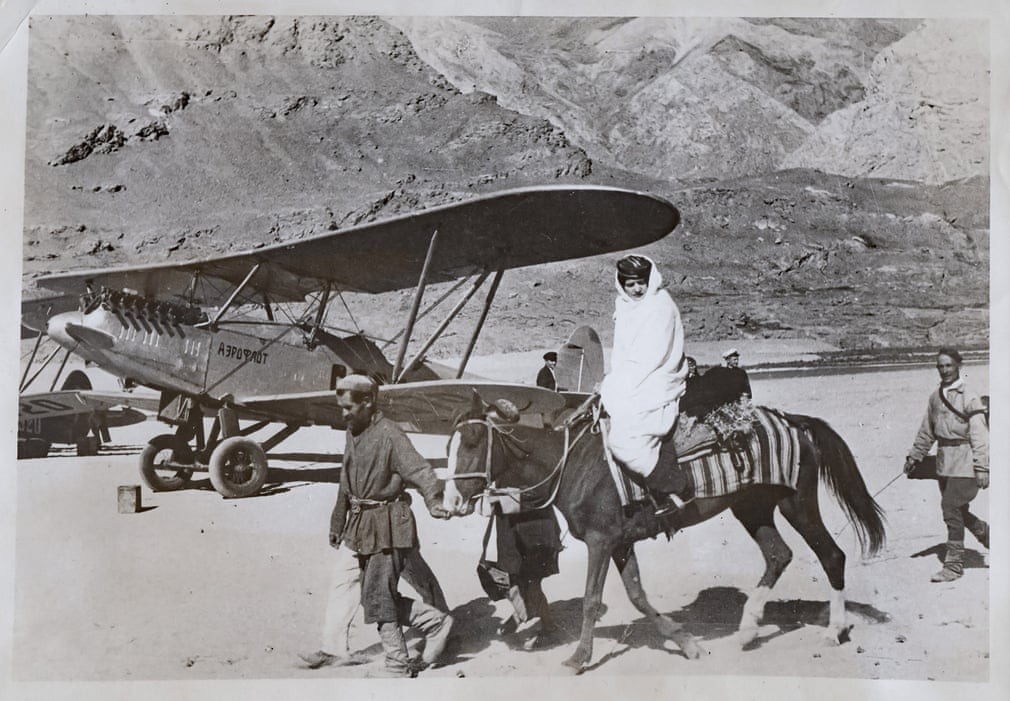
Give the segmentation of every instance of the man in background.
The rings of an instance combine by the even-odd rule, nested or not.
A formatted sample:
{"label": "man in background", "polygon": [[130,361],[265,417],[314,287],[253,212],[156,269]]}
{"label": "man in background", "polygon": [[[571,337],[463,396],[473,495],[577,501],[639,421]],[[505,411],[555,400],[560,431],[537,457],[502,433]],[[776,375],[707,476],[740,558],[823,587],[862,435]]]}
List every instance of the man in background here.
{"label": "man in background", "polygon": [[905,472],[909,473],[929,452],[933,445],[937,444],[936,469],[941,495],[941,508],[948,535],[943,568],[931,577],[932,582],[949,582],[960,578],[963,572],[964,534],[966,527],[985,548],[989,549],[989,525],[970,511],[969,505],[981,489],[989,486],[989,438],[984,406],[980,398],[966,386],[960,372],[962,357],[957,350],[945,348],[937,352],[936,365],[941,384],[929,397],[926,412],[905,462]]}
{"label": "man in background", "polygon": [[745,397],[750,400],[752,394],[748,376],[745,370],[739,367],[740,354],[736,348],[732,348],[723,353],[724,365],[710,368],[704,375],[706,391],[718,404],[732,402]]}
{"label": "man in background", "polygon": [[543,354],[544,365],[539,371],[536,380],[536,385],[553,391],[557,390],[557,384],[555,370],[557,364],[558,356],[556,352],[551,351]]}

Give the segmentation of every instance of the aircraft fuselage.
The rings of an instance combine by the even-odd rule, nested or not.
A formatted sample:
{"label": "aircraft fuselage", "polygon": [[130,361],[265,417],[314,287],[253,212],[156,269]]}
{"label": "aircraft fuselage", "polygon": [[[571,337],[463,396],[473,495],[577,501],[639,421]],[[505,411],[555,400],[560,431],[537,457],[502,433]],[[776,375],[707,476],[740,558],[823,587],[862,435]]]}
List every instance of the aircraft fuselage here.
{"label": "aircraft fuselage", "polygon": [[246,398],[332,389],[339,378],[349,373],[359,371],[382,374],[390,369],[389,363],[372,343],[358,337],[342,340],[320,331],[317,343],[307,344],[308,331],[292,324],[221,322],[216,328],[181,322],[176,318],[101,305],[84,312],[70,312],[51,317],[47,333],[59,343],[111,373],[163,391],[175,392],[217,402],[229,397],[239,405]]}

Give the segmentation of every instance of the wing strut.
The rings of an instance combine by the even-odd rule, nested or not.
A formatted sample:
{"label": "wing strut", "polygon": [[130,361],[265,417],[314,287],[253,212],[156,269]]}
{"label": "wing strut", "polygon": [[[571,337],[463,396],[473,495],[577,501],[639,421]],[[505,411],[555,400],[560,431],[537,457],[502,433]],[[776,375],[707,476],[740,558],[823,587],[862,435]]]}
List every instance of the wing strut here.
{"label": "wing strut", "polygon": [[218,323],[222,317],[228,310],[234,301],[242,291],[262,265],[257,262],[242,281],[231,294],[225,303],[219,310],[212,321],[207,325],[212,329],[216,329]]}
{"label": "wing strut", "polygon": [[460,364],[457,374],[457,379],[461,378],[477,341],[498,288],[499,284],[505,269],[499,269],[496,273],[489,290],[479,319],[475,328],[469,344]]}
{"label": "wing strut", "polygon": [[59,369],[58,369],[49,389],[50,392],[54,391],[57,384],[68,361],[71,354],[71,351],[68,349],[61,362]]}
{"label": "wing strut", "polygon": [[[23,382],[19,390],[19,391],[23,391],[33,383],[60,351],[60,348],[56,348],[46,359],[38,370],[27,382]],[[71,348],[67,353],[73,352]]]}
{"label": "wing strut", "polygon": [[470,290],[461,298],[437,328],[422,346],[410,362],[406,364],[403,370],[393,382],[398,382],[422,360],[425,354],[440,337],[447,327],[456,317],[483,284],[489,275],[489,271],[484,271],[474,283]]}
{"label": "wing strut", "polygon": [[32,365],[36,357],[43,338],[47,335],[45,333],[39,332],[37,336],[34,346],[19,385],[19,392],[23,391],[27,386],[25,382]]}
{"label": "wing strut", "polygon": [[438,236],[437,228],[432,234],[410,312],[404,332],[404,336],[399,348],[391,377],[396,378],[400,376],[400,371],[417,317],[424,291],[427,284],[428,272],[433,258]]}
{"label": "wing strut", "polygon": [[324,318],[326,309],[328,305],[331,291],[331,283],[327,282],[324,287],[321,297],[319,301],[315,320],[309,336],[305,342],[307,347],[311,350],[316,347],[316,338]]}
{"label": "wing strut", "polygon": [[262,296],[263,300],[263,307],[265,311],[268,321],[272,322],[275,321],[272,307],[268,296],[265,291]]}
{"label": "wing strut", "polygon": [[[436,300],[419,313],[417,319],[419,320],[431,312],[436,308],[444,301],[451,296],[468,282],[469,274],[460,278],[451,288],[447,290]],[[389,339],[384,341],[381,347],[384,349],[394,343],[405,331],[401,329]]]}

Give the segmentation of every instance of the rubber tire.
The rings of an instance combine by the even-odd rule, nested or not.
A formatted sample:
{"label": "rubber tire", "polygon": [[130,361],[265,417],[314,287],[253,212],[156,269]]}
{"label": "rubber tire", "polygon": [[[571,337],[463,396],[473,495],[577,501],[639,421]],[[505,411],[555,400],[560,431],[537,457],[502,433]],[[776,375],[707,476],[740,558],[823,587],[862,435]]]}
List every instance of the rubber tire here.
{"label": "rubber tire", "polygon": [[[210,480],[216,491],[226,498],[238,498],[252,496],[259,492],[267,478],[268,468],[266,454],[258,442],[243,436],[233,436],[222,441],[212,452],[209,463]],[[248,473],[246,477],[240,481],[233,479],[236,466],[244,467]]]}
{"label": "rubber tire", "polygon": [[141,453],[140,464],[141,480],[154,492],[179,490],[188,484],[194,471],[190,469],[180,469],[176,471],[175,475],[167,477],[159,473],[156,467],[158,455],[167,450],[172,452],[170,459],[174,463],[194,464],[194,455],[192,450],[186,442],[172,434],[161,434],[150,440],[148,444]]}
{"label": "rubber tire", "polygon": [[17,445],[17,459],[37,459],[47,457],[51,446],[50,442],[44,439],[38,438],[31,438],[25,439],[19,438]]}

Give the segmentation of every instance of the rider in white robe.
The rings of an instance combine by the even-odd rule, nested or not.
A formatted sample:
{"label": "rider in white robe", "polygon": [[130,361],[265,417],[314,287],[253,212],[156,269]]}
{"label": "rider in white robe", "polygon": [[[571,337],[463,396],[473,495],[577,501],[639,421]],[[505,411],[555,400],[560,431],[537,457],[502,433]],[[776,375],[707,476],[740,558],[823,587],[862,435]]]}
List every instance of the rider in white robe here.
{"label": "rider in white robe", "polygon": [[619,261],[615,278],[618,294],[615,306],[615,331],[610,373],[604,378],[600,391],[603,403],[611,418],[611,427],[608,435],[611,452],[629,470],[642,476],[650,488],[664,493],[677,492],[679,482],[670,480],[669,469],[676,469],[675,454],[672,466],[665,466],[667,474],[655,475],[662,439],[674,426],[679,410],[679,401],[686,388],[687,365],[684,359],[684,333],[678,308],[667,291],[661,288],[663,278],[652,260],[644,256],[627,256]]}

